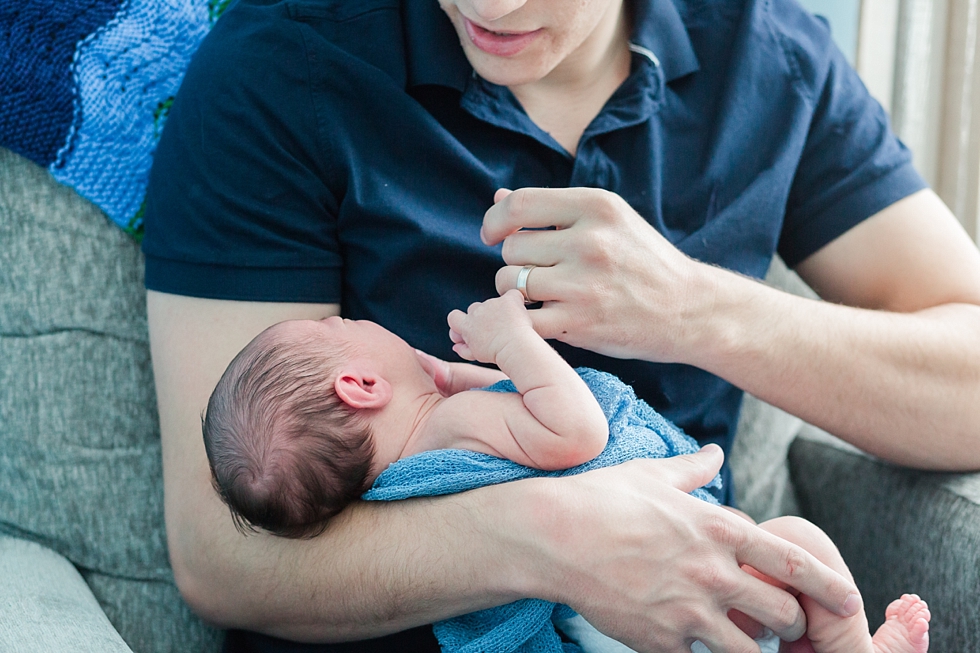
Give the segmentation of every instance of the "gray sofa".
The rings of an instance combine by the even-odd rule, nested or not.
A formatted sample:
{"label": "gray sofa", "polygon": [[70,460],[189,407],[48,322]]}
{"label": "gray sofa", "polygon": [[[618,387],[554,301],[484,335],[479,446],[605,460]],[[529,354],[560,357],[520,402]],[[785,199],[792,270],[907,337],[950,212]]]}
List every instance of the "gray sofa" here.
{"label": "gray sofa", "polygon": [[[218,651],[223,635],[195,618],[178,596],[169,567],[163,525],[160,447],[146,329],[141,257],[137,244],[109,223],[98,209],[52,179],[45,171],[13,153],[0,150],[0,651]],[[933,652],[980,652],[980,476],[914,473],[893,468],[846,447],[781,412],[748,397],[733,458],[742,507],[759,519],[797,510],[826,529],[839,544],[864,593],[871,622],[880,621],[886,603],[906,590],[922,594],[933,606]],[[775,267],[771,278],[800,292],[807,292],[784,268]]]}

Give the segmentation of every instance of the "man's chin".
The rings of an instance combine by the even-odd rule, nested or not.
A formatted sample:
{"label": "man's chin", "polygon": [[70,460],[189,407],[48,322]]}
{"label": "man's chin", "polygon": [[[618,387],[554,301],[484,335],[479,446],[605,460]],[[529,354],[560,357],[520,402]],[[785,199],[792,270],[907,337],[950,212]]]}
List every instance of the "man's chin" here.
{"label": "man's chin", "polygon": [[517,57],[501,57],[488,54],[480,50],[471,44],[465,44],[463,49],[467,58],[477,75],[487,81],[497,85],[509,87],[526,85],[539,81],[548,75],[552,67],[541,63],[541,57],[536,59],[528,53],[523,53]]}

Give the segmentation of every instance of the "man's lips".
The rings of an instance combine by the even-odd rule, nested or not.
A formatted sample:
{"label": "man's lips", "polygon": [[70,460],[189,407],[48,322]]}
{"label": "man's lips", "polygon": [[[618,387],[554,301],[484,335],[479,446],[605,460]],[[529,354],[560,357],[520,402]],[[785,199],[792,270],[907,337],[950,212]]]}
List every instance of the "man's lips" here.
{"label": "man's lips", "polygon": [[541,34],[541,29],[525,32],[495,32],[484,28],[463,17],[465,28],[470,40],[478,49],[495,56],[508,57],[516,55]]}

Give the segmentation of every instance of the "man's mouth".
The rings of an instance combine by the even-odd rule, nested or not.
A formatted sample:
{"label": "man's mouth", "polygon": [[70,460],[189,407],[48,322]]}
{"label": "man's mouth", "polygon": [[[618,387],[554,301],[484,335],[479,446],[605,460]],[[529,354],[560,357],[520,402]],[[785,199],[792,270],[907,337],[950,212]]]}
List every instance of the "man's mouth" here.
{"label": "man's mouth", "polygon": [[516,55],[526,47],[542,33],[542,29],[522,32],[495,31],[482,27],[463,17],[466,32],[474,46],[483,51],[494,56],[507,57]]}

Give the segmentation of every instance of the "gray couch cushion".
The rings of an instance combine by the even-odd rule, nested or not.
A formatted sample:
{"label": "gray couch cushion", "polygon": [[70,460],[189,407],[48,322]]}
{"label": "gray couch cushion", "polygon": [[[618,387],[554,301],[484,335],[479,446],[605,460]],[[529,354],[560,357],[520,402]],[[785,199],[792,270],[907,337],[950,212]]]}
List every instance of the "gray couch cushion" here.
{"label": "gray couch cushion", "polygon": [[931,650],[940,653],[980,650],[980,609],[976,603],[980,589],[980,474],[938,474],[901,469],[872,458],[808,426],[791,448],[791,468],[803,514],[824,529],[837,544],[864,596],[869,622],[874,629],[882,622],[886,605],[903,593],[918,593],[929,603],[933,616],[931,627]]}
{"label": "gray couch cushion", "polygon": [[97,572],[82,570],[82,575],[113,625],[125,635],[127,643],[137,652],[156,651],[191,652],[197,653],[220,650],[224,635],[218,631],[203,626],[182,600],[175,585],[168,581],[143,581],[117,577]]}
{"label": "gray couch cushion", "polygon": [[750,395],[745,395],[736,438],[733,444],[730,459],[737,506],[758,522],[765,521],[781,515],[800,515],[788,465],[788,451],[803,424],[802,420],[780,410]]}
{"label": "gray couch cushion", "polygon": [[31,534],[83,567],[134,577],[165,580],[170,574],[163,529],[160,447],[147,340],[138,246],[117,229],[111,229],[100,212],[67,189],[56,185],[44,171],[5,152],[0,160],[0,490],[0,521],[16,531]]}
{"label": "gray couch cushion", "polygon": [[65,558],[40,545],[15,538],[0,536],[0,615],[0,650],[24,653],[49,653],[53,651],[97,651],[101,653],[127,653],[131,650],[115,631],[79,573]]}
{"label": "gray couch cushion", "polygon": [[[151,620],[179,618],[183,626],[197,632],[203,627],[177,606],[164,533],[161,455],[146,326],[141,254],[135,241],[110,224],[98,209],[52,179],[47,172],[8,151],[0,150],[0,530],[45,544],[84,569],[117,578],[149,582],[148,588],[170,585],[166,592],[133,607],[139,617],[119,620],[135,629],[123,634],[127,641],[154,639],[137,631]],[[175,642],[141,650],[182,650]],[[108,607],[118,603],[106,593],[102,600]],[[172,603],[165,611],[153,608],[163,602]]]}

